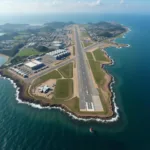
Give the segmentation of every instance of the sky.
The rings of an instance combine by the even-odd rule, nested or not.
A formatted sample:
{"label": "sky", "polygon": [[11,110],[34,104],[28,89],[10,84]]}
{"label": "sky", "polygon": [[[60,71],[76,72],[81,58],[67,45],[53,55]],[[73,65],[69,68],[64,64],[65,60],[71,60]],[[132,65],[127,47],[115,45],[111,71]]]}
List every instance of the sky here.
{"label": "sky", "polygon": [[150,0],[0,0],[0,14],[16,14],[18,13],[23,14],[38,13],[36,14],[45,13],[57,13],[62,12],[60,13],[81,12],[90,12],[109,13],[150,13]]}

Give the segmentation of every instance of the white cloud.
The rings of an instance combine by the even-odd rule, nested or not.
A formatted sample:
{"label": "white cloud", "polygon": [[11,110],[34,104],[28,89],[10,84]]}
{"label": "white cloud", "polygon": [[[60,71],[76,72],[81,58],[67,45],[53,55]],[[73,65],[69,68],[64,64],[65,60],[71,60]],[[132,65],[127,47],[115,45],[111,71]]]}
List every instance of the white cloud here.
{"label": "white cloud", "polygon": [[[144,9],[145,10],[145,8],[140,5],[134,4],[133,7],[130,3],[130,5],[127,5],[125,0],[118,0],[118,2],[117,3],[111,0],[110,0],[103,5],[103,1],[106,2],[103,0],[0,0],[1,4],[0,5],[0,14],[5,13],[3,14],[20,13],[36,13],[38,14],[42,13],[61,12],[127,12],[126,9],[133,11],[134,10]],[[147,8],[146,9],[148,9],[149,5],[143,5]],[[134,9],[137,7],[139,7],[139,9]]]}
{"label": "white cloud", "polygon": [[89,2],[88,5],[91,6],[97,6],[101,5],[101,0],[95,0],[97,1]]}
{"label": "white cloud", "polygon": [[52,5],[59,5],[63,3],[63,1],[61,0],[53,0],[52,3]]}
{"label": "white cloud", "polygon": [[124,0],[120,0],[120,4],[124,4]]}

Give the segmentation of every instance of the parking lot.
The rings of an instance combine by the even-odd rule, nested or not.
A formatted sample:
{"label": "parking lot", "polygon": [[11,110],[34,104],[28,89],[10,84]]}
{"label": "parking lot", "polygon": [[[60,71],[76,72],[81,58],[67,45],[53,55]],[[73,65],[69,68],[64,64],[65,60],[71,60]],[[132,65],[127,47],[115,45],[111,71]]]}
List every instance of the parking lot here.
{"label": "parking lot", "polygon": [[48,55],[44,55],[41,60],[44,64],[49,66],[49,65],[55,61],[57,61],[52,57],[51,57]]}

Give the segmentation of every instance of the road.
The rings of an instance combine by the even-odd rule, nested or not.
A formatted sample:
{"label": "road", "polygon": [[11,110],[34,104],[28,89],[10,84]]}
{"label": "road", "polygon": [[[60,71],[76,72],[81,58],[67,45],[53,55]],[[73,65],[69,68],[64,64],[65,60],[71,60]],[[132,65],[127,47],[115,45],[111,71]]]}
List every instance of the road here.
{"label": "road", "polygon": [[84,49],[85,52],[87,52],[92,49],[100,48],[105,46],[106,43],[105,42],[101,42],[99,43],[95,43],[90,46],[89,46],[85,48]]}
{"label": "road", "polygon": [[91,45],[85,48],[84,47],[84,51],[87,51],[91,49],[96,48],[99,46],[99,43],[95,43]]}
{"label": "road", "polygon": [[82,48],[80,38],[77,27],[75,27],[75,40],[76,54],[78,77],[79,96],[80,100],[80,110],[83,111],[103,111],[103,107],[101,102],[100,99],[99,94],[97,90],[94,86],[93,80],[91,79],[89,69],[87,65],[87,63],[85,59],[85,54],[83,49]]}
{"label": "road", "polygon": [[28,83],[31,83],[34,79],[39,78],[39,77],[44,75],[56,69],[68,64],[72,62],[73,60],[74,62],[74,58],[66,60],[65,61],[61,63],[56,65],[57,66],[51,66],[47,69],[36,74],[32,77],[26,79],[24,80]]}

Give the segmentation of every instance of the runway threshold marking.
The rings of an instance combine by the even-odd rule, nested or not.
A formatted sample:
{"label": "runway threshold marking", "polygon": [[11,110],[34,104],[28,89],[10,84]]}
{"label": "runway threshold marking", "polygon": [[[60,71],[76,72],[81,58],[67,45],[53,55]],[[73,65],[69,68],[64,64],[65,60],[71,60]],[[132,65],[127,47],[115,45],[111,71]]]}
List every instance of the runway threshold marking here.
{"label": "runway threshold marking", "polygon": [[[94,111],[94,104],[91,102],[86,102],[86,110],[89,111]],[[90,109],[90,107],[91,107],[91,108]]]}

